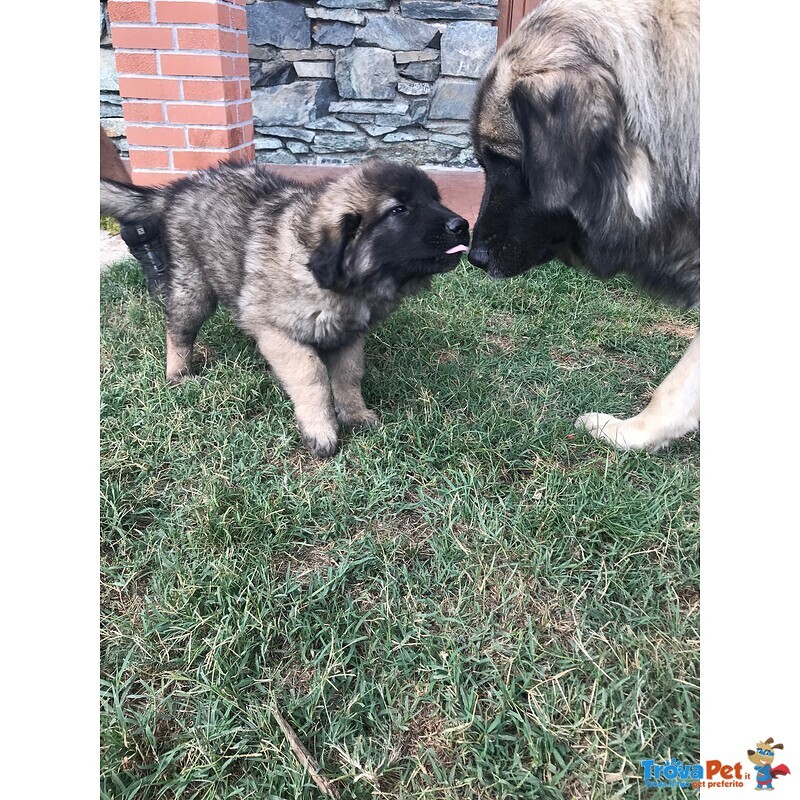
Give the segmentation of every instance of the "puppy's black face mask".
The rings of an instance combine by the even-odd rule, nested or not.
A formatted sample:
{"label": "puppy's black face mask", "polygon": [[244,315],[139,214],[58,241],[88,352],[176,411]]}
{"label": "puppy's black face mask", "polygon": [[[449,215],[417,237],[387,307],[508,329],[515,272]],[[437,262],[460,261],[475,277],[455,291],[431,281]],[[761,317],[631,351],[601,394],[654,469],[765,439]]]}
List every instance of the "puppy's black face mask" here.
{"label": "puppy's black face mask", "polygon": [[452,270],[467,250],[469,241],[469,226],[466,220],[441,204],[436,184],[420,169],[407,165],[388,162],[378,162],[363,172],[363,195],[371,199],[362,216],[349,215],[343,218],[338,235],[332,238],[323,257],[314,257],[309,265],[322,286],[336,290],[375,291],[382,296],[401,289],[410,282],[427,276]]}
{"label": "puppy's black face mask", "polygon": [[410,279],[450,271],[456,267],[469,245],[469,225],[465,220],[441,204],[435,185],[427,179],[407,187],[395,186],[392,195],[398,201],[372,219],[363,234],[371,264],[366,273],[379,280],[391,278],[399,287]]}

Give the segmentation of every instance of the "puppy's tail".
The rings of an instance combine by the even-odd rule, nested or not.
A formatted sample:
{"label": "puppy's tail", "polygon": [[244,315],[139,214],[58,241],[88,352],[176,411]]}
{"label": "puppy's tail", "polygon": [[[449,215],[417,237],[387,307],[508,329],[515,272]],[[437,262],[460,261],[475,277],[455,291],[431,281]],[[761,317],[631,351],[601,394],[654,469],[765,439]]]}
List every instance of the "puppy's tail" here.
{"label": "puppy's tail", "polygon": [[114,217],[123,223],[155,221],[160,217],[165,205],[165,196],[159,189],[147,187],[140,187],[109,180],[100,180],[100,210],[102,214]]}

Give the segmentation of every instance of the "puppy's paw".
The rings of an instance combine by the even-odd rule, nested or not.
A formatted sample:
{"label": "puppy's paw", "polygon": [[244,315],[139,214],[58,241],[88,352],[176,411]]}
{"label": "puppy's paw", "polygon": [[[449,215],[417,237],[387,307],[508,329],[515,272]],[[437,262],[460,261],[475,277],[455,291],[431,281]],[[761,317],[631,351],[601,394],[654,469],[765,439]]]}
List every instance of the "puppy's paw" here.
{"label": "puppy's paw", "polygon": [[315,457],[320,458],[330,458],[337,452],[338,446],[338,437],[336,429],[330,429],[320,428],[313,431],[306,427],[300,426],[300,434],[305,445],[311,450]]}
{"label": "puppy's paw", "polygon": [[621,420],[611,415],[592,412],[579,416],[575,423],[576,428],[587,430],[595,438],[607,442],[619,449],[624,450],[646,449],[652,451],[666,443],[661,437],[651,435],[638,419]]}
{"label": "puppy's paw", "polygon": [[174,388],[179,386],[186,381],[187,378],[191,377],[191,373],[187,372],[174,372],[174,373],[166,375],[166,382],[170,387]]}
{"label": "puppy's paw", "polygon": [[365,430],[371,428],[380,424],[380,416],[374,411],[367,408],[357,412],[344,413],[340,413],[339,418],[342,425],[349,430]]}

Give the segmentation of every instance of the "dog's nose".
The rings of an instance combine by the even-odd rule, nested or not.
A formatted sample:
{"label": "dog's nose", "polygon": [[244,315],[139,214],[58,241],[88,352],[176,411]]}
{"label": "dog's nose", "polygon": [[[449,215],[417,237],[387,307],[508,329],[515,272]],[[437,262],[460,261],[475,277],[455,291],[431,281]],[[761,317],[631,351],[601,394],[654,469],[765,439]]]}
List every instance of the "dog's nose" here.
{"label": "dog's nose", "polygon": [[460,235],[466,234],[469,229],[469,225],[467,221],[460,217],[452,217],[446,224],[447,229],[453,233]]}
{"label": "dog's nose", "polygon": [[485,270],[488,268],[489,262],[489,252],[487,247],[474,247],[473,245],[468,254],[468,260],[475,266]]}

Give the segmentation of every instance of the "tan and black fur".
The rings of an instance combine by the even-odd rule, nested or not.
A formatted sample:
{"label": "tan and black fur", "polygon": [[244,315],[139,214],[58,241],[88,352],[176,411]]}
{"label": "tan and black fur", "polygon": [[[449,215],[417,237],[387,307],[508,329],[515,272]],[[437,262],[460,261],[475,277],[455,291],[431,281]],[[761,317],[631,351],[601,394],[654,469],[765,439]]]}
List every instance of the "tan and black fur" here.
{"label": "tan and black fur", "polygon": [[310,185],[281,178],[256,165],[229,164],[196,173],[159,190],[101,181],[101,211],[125,222],[159,219],[168,262],[164,301],[166,316],[166,378],[175,385],[191,372],[193,344],[200,328],[220,303],[229,308],[239,328],[255,339],[262,354],[294,404],[297,422],[304,441],[318,457],[332,456],[338,445],[337,420],[349,428],[369,427],[379,421],[376,413],[366,407],[361,391],[364,362],[364,340],[368,331],[399,306],[403,298],[429,286],[430,276],[455,268],[468,240],[468,222],[441,205],[436,185],[423,171],[409,165],[373,160],[351,169],[337,180]]}
{"label": "tan and black fur", "polygon": [[[494,278],[510,277],[556,257],[606,278],[623,271],[645,290],[685,307],[700,303],[699,239],[699,0],[548,0],[528,15],[497,53],[481,83],[472,116],[472,137],[476,155],[485,170],[486,184],[469,258]],[[656,449],[699,425],[699,335],[642,413],[628,421],[596,413],[583,415],[576,424],[619,447]]]}

